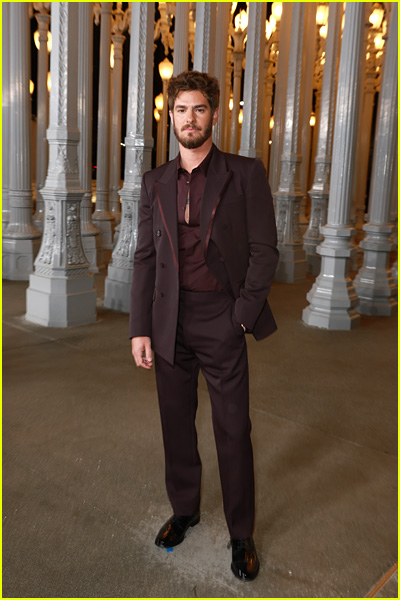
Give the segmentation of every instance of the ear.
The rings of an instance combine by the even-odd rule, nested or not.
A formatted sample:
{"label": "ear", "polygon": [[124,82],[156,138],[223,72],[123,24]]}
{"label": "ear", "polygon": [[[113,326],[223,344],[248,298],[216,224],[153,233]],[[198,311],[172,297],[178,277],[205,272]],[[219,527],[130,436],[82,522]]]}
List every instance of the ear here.
{"label": "ear", "polygon": [[213,127],[217,122],[219,115],[219,107],[217,107],[213,113],[212,122]]}
{"label": "ear", "polygon": [[169,114],[172,124],[174,124],[173,117],[173,113],[170,109]]}

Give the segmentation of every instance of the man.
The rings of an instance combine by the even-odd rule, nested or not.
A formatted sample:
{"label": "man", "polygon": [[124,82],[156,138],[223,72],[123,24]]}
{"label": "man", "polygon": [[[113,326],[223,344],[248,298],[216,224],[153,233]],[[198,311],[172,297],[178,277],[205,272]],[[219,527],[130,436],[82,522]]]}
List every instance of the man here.
{"label": "man", "polygon": [[195,423],[199,368],[205,376],[212,405],[212,416],[223,496],[224,511],[231,539],[233,572],[239,579],[252,580],[258,575],[259,563],[252,536],[254,521],[254,484],[252,448],[250,436],[248,367],[245,332],[250,332],[259,340],[276,330],[276,326],[266,299],[278,260],[275,222],[271,194],[262,163],[258,160],[222,153],[212,143],[212,128],[218,120],[219,82],[205,73],[183,72],[171,79],[168,88],[170,116],[179,145],[179,157],[143,175],[140,204],[138,239],[135,253],[131,297],[130,331],[133,355],[136,365],[149,370],[152,366],[152,348],[155,354],[156,377],[164,442],[167,491],[174,513],[157,534],[156,545],[167,548],[181,544],[188,529],[199,522],[201,468]]}

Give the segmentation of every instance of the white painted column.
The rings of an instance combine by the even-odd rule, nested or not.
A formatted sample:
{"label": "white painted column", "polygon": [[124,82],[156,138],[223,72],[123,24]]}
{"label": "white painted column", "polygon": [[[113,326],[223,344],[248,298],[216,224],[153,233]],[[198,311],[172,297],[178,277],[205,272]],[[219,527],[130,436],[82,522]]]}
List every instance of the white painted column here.
{"label": "white painted column", "polygon": [[98,116],[97,159],[96,188],[96,207],[92,219],[95,226],[100,230],[101,240],[102,262],[108,263],[110,258],[113,245],[113,236],[115,225],[115,220],[109,209],[109,146],[110,142],[109,133],[110,79],[111,20],[112,2],[101,2],[100,60],[99,71],[99,93]]}
{"label": "white painted column", "polygon": [[303,197],[300,204],[299,221],[299,228],[302,237],[307,227],[307,218],[306,213],[308,202],[307,192],[308,190],[308,179],[311,149],[311,131],[310,120],[312,109],[313,83],[314,69],[316,50],[316,3],[308,3],[305,13],[304,44],[303,50],[305,59],[304,77],[302,77],[302,86],[304,93],[303,103],[300,118],[301,122],[300,147],[300,152],[302,159],[300,166],[300,187]]}
{"label": "white painted column", "polygon": [[[174,77],[188,69],[188,44],[189,22],[189,11],[190,3],[186,2],[177,2],[175,10],[174,50],[173,53],[173,75]],[[169,161],[176,157],[179,151],[178,142],[171,125],[170,129],[169,150]]]}
{"label": "white painted column", "polygon": [[[394,248],[398,249],[398,156],[396,151],[396,158],[394,164],[393,178],[391,198],[391,222],[393,225],[393,231],[392,236]],[[397,257],[393,264],[391,270],[392,277],[397,291],[398,285],[398,259]]]}
{"label": "white painted column", "polygon": [[34,226],[32,222],[32,197],[31,174],[30,139],[30,106],[29,83],[30,78],[29,49],[30,37],[29,32],[28,3],[10,3],[10,108],[9,153],[10,157],[9,194],[10,220],[3,234],[3,278],[13,280],[28,280],[30,274],[33,270],[33,262],[40,245],[40,233]]}
{"label": "white painted column", "polygon": [[78,126],[80,133],[78,152],[80,179],[81,186],[84,192],[81,204],[81,234],[84,251],[90,266],[89,270],[93,273],[98,273],[100,268],[105,267],[101,263],[101,245],[100,232],[92,222],[92,127],[93,103],[93,4],[88,2],[80,2],[79,6],[78,75]]}
{"label": "white painted column", "polygon": [[194,61],[193,70],[213,74],[215,73],[215,56],[216,16],[216,3],[208,2],[198,2],[196,5],[196,21],[195,38]]}
{"label": "white painted column", "polygon": [[265,43],[266,2],[249,3],[246,51],[246,64],[244,80],[244,92],[243,119],[239,155],[256,158],[262,158],[262,117],[263,63]]}
{"label": "white painted column", "polygon": [[10,3],[4,1],[2,4],[2,231],[4,231],[8,224],[10,216],[9,205],[9,171],[10,167],[9,156],[10,132]]}
{"label": "white painted column", "polygon": [[61,2],[52,5],[52,40],[51,69],[52,87],[50,95],[50,122],[47,134],[49,145],[49,162],[47,178],[42,193],[45,203],[45,222],[41,247],[35,263],[35,273],[30,276],[30,283],[27,292],[26,320],[50,327],[64,327],[87,324],[96,321],[96,293],[93,287],[93,276],[88,273],[89,266],[82,248],[80,230],[80,205],[83,194],[79,179],[78,151],[79,134],[77,118],[78,46],[76,37],[78,29],[78,13],[79,7],[77,3]]}
{"label": "white painted column", "polygon": [[[224,124],[223,141],[222,150],[227,152],[229,149],[229,138],[231,123],[230,96],[231,98],[231,83],[233,70],[232,57],[233,48],[231,44],[231,38],[228,34],[227,51],[227,63],[225,77],[225,116]],[[223,85],[223,82],[220,83]]]}
{"label": "white painted column", "polygon": [[391,188],[393,184],[397,141],[397,104],[398,100],[397,79],[398,67],[397,46],[398,40],[397,3],[393,3],[388,42],[386,52],[383,79],[378,109],[377,133],[375,142],[369,203],[369,222],[362,227],[366,233],[365,238],[359,243],[364,252],[363,264],[355,279],[354,284],[359,301],[357,308],[361,314],[389,316],[397,303],[394,299],[395,287],[389,267],[389,256],[392,246],[391,233],[394,226],[390,223],[391,199]]}
{"label": "white painted column", "polygon": [[315,276],[320,272],[321,260],[320,256],[317,252],[317,247],[323,240],[320,228],[326,224],[332,156],[332,145],[336,90],[336,79],[341,29],[342,9],[342,3],[330,2],[329,7],[329,19],[324,70],[322,84],[319,125],[314,177],[312,188],[308,193],[311,198],[311,213],[308,227],[303,239],[306,254],[308,271]]}
{"label": "white painted column", "polygon": [[217,2],[216,29],[217,33],[216,40],[216,48],[214,74],[218,79],[220,86],[219,116],[216,124],[213,128],[213,140],[217,147],[223,149],[225,122],[228,118],[229,109],[226,104],[225,100],[226,88],[225,84],[226,80],[228,45],[228,28],[230,16],[230,3],[226,2]]}
{"label": "white painted column", "polygon": [[375,95],[378,89],[379,81],[379,76],[377,71],[376,50],[373,38],[373,29],[368,35],[369,23],[364,25],[369,42],[367,48],[370,55],[366,63],[366,69],[362,99],[362,112],[359,135],[359,149],[354,189],[355,217],[355,224],[358,229],[361,229],[364,223],[365,215],[366,197],[369,162],[369,157],[375,99]]}
{"label": "white painted column", "polygon": [[278,47],[278,44],[272,40],[269,40],[265,47],[264,60],[264,85],[263,110],[262,159],[266,169],[268,171],[269,158],[270,152],[270,123],[272,108],[272,103],[274,84],[276,73],[276,63]]}
{"label": "white painted column", "polygon": [[289,52],[290,48],[292,9],[293,3],[289,2],[282,5],[282,14],[280,26],[279,41],[279,52],[276,77],[274,103],[274,125],[272,133],[272,141],[270,159],[269,177],[268,179],[273,193],[278,189],[280,179],[281,163],[281,159],[283,144],[283,136],[285,128],[286,94],[288,75]]}
{"label": "white painted column", "polygon": [[133,270],[133,257],[136,246],[138,226],[138,208],[140,196],[142,174],[151,168],[151,155],[153,140],[151,136],[153,112],[153,46],[154,24],[154,3],[132,3],[131,37],[129,71],[129,81],[127,115],[127,123],[125,173],[124,185],[120,193],[122,205],[122,217],[118,241],[113,251],[105,284],[105,295],[104,306],[129,313],[130,290]]}
{"label": "white painted column", "polygon": [[44,204],[41,191],[44,185],[47,171],[48,155],[48,143],[46,137],[46,132],[48,125],[48,93],[47,86],[48,64],[48,52],[47,45],[50,16],[47,12],[46,3],[35,4],[35,7],[40,7],[40,12],[35,14],[38,25],[40,47],[38,53],[37,106],[36,149],[36,210],[33,220],[35,226],[41,231],[43,231],[44,217]]}
{"label": "white painted column", "polygon": [[125,36],[121,34],[113,34],[112,39],[114,46],[114,65],[112,77],[111,104],[111,125],[110,148],[110,194],[109,199],[110,211],[118,225],[121,220],[121,216],[119,192],[121,185],[121,137],[122,97],[122,67],[123,53],[122,48],[125,40]]}
{"label": "white painted column", "polygon": [[[231,113],[231,125],[230,129],[229,152],[235,154],[237,153],[239,144],[239,124],[238,119],[240,108],[241,81],[242,77],[242,66],[244,54],[243,50],[241,50],[242,42],[237,42],[239,34],[235,36],[235,47],[232,53],[233,65],[233,107]],[[246,30],[240,33],[240,37],[244,39]]]}
{"label": "white painted column", "polygon": [[306,262],[299,227],[299,214],[300,204],[303,194],[300,188],[300,165],[302,160],[301,147],[302,118],[304,107],[304,79],[306,54],[304,50],[305,40],[304,40],[306,12],[310,10],[310,4],[294,3],[292,10],[291,36],[288,69],[285,124],[281,162],[281,171],[278,190],[273,194],[276,204],[278,243],[280,258],[275,277],[277,281],[291,283],[304,281],[306,273]]}
{"label": "white painted column", "polygon": [[317,250],[322,255],[321,271],[307,297],[310,305],[303,310],[303,321],[307,324],[327,329],[350,330],[359,324],[360,317],[354,307],[358,303],[354,288],[349,276],[349,261],[352,247],[351,238],[354,230],[350,223],[351,196],[357,122],[360,88],[360,63],[363,38],[364,7],[362,3],[346,3],[346,9],[340,60],[333,145],[331,179],[327,225],[321,229],[325,239]]}

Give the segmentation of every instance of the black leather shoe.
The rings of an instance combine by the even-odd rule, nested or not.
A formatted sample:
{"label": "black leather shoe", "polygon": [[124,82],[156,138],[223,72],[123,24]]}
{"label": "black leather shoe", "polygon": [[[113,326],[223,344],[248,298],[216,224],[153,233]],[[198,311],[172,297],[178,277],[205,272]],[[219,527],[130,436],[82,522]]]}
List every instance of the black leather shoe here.
{"label": "black leather shoe", "polygon": [[244,539],[231,539],[231,540],[228,546],[232,546],[232,558],[231,569],[235,576],[242,580],[250,581],[255,579],[259,571],[259,561],[252,536]]}
{"label": "black leather shoe", "polygon": [[169,548],[179,545],[184,540],[186,532],[190,526],[192,527],[198,524],[200,520],[200,513],[198,512],[191,516],[179,516],[174,514],[163,526],[156,537],[155,544],[160,547]]}

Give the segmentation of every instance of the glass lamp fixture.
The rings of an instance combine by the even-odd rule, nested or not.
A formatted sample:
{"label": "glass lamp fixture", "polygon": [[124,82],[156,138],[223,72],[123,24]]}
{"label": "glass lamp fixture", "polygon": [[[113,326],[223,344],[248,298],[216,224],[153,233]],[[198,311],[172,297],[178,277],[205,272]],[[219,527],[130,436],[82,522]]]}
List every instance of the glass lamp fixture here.
{"label": "glass lamp fixture", "polygon": [[383,20],[384,14],[384,10],[381,3],[374,3],[372,8],[373,8],[372,12],[369,18],[369,22],[370,22],[373,29],[378,30],[381,26]]}
{"label": "glass lamp fixture", "polygon": [[47,80],[47,89],[50,94],[51,86],[51,75],[50,71],[48,71]]}
{"label": "glass lamp fixture", "polygon": [[159,62],[159,73],[163,81],[167,81],[172,77],[173,71],[173,64],[167,59],[169,58],[165,58],[160,64]]}
{"label": "glass lamp fixture", "polygon": [[[35,46],[39,52],[40,48],[39,29],[34,32],[34,40]],[[48,31],[47,36],[47,49],[50,54],[52,47],[52,36],[50,31]]]}
{"label": "glass lamp fixture", "polygon": [[110,49],[110,66],[112,70],[114,67],[114,45],[112,42]]}
{"label": "glass lamp fixture", "polygon": [[314,127],[316,123],[316,117],[314,112],[312,112],[310,117],[310,121],[309,122],[311,127]]}
{"label": "glass lamp fixture", "polygon": [[325,4],[319,4],[317,9],[316,20],[317,25],[321,26],[325,26],[327,24],[328,16],[329,7]]}
{"label": "glass lamp fixture", "polygon": [[248,16],[246,12],[247,11],[241,10],[239,14],[237,15],[236,16],[234,21],[235,25],[235,31],[242,31],[242,32],[246,30],[248,23]]}
{"label": "glass lamp fixture", "polygon": [[29,82],[29,91],[31,95],[33,94],[35,87],[34,83],[31,79]]}
{"label": "glass lamp fixture", "polygon": [[160,118],[160,114],[157,109],[156,107],[153,112],[154,117],[157,123],[158,121],[159,123],[161,116]]}
{"label": "glass lamp fixture", "polygon": [[155,97],[155,106],[157,111],[160,112],[163,110],[163,94],[161,93]]}
{"label": "glass lamp fixture", "polygon": [[281,20],[282,12],[282,2],[273,2],[272,5],[271,9],[272,15],[275,19],[276,22],[279,22]]}
{"label": "glass lamp fixture", "polygon": [[376,49],[378,50],[382,50],[384,46],[384,40],[382,34],[378,33],[374,38],[374,44]]}
{"label": "glass lamp fixture", "polygon": [[322,25],[319,30],[319,31],[321,38],[326,39],[327,35],[328,29],[327,25]]}

